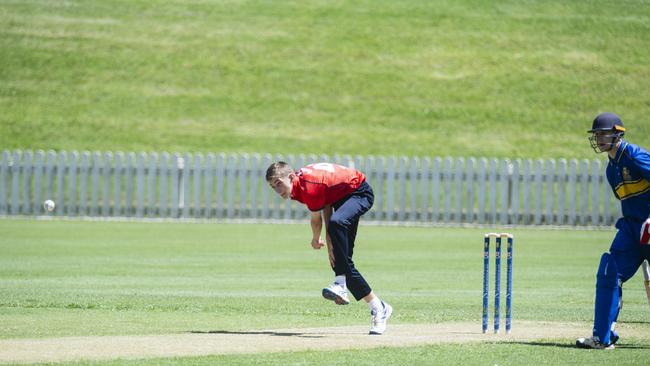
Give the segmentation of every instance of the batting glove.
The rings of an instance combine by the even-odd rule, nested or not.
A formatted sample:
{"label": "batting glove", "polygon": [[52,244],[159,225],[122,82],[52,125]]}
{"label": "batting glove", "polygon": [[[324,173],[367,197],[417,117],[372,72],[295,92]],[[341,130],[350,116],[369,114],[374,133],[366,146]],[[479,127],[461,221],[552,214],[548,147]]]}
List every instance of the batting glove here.
{"label": "batting glove", "polygon": [[642,224],[641,228],[640,237],[640,243],[645,245],[649,244],[650,240],[650,218],[649,218]]}

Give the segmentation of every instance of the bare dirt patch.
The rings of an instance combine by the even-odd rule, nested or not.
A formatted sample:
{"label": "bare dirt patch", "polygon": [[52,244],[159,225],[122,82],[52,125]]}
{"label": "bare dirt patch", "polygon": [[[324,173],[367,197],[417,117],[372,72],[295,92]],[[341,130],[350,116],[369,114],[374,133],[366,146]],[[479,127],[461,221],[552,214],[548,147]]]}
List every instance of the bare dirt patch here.
{"label": "bare dirt patch", "polygon": [[[527,342],[543,339],[566,339],[567,344],[573,344],[575,337],[590,335],[590,324],[542,322],[521,322],[514,323],[512,334],[481,334],[480,324],[474,323],[406,324],[391,325],[383,336],[368,336],[368,326],[240,331],[215,330],[208,332],[191,332],[163,335],[71,337],[36,339],[10,339],[0,340],[0,363],[19,363],[114,359],[136,359],[162,357],[178,357],[251,353],[300,351],[307,350],[355,349],[391,346],[399,347],[432,344],[483,342]],[[647,327],[620,328],[623,336],[647,337]]]}

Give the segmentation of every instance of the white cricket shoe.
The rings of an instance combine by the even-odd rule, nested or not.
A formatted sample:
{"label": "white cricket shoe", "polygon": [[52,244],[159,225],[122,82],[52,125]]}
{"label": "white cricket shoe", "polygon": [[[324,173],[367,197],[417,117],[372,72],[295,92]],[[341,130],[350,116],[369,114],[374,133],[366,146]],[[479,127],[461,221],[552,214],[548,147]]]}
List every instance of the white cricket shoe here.
{"label": "white cricket shoe", "polygon": [[370,335],[380,335],[385,332],[388,319],[391,317],[393,309],[390,305],[382,301],[383,308],[377,312],[371,310],[371,328],[369,332]]}
{"label": "white cricket shoe", "polygon": [[326,299],[334,301],[338,305],[346,305],[350,303],[348,296],[347,288],[336,283],[333,283],[332,285],[322,290],[322,296]]}
{"label": "white cricket shoe", "polygon": [[603,349],[610,350],[615,348],[614,343],[607,345],[597,340],[592,337],[587,337],[589,338],[578,338],[576,341],[576,345],[578,348],[591,349]]}

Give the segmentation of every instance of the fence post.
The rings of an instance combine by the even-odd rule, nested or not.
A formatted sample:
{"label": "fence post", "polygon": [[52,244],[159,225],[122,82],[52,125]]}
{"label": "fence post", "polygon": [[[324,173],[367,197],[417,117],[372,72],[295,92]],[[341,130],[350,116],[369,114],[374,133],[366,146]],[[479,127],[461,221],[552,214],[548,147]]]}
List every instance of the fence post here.
{"label": "fence post", "polygon": [[212,217],[212,202],[213,184],[215,173],[215,156],[213,153],[209,153],[206,158],[205,167],[204,181],[205,189],[204,203],[205,209],[203,216],[208,219]]}
{"label": "fence post", "polygon": [[124,177],[125,183],[125,189],[124,216],[129,217],[133,216],[134,210],[133,199],[135,186],[134,181],[134,173],[136,164],[136,160],[134,152],[130,152],[125,155]]}
{"label": "fence post", "polygon": [[162,217],[156,208],[158,200],[156,198],[156,192],[160,197],[160,193],[157,189],[162,189],[162,183],[159,185],[155,182],[162,182],[163,179],[161,172],[159,168],[160,165],[157,153],[151,153],[148,155],[149,161],[148,160],[147,183],[147,195],[148,197],[146,207],[146,213],[147,217],[153,217],[157,216]]}
{"label": "fence post", "polygon": [[487,164],[487,159],[481,157],[478,161],[478,174],[477,178],[478,186],[478,213],[477,220],[480,225],[486,222],[486,217],[485,210],[487,197],[486,196]]}
{"label": "fence post", "polygon": [[32,178],[32,152],[28,150],[24,152],[23,156],[22,171],[23,172],[22,177],[22,213],[26,215],[30,214],[32,205],[31,202],[32,192],[31,188]]}
{"label": "fence post", "polygon": [[193,158],[192,154],[186,153],[181,156],[180,154],[176,158],[178,169],[178,180],[179,184],[178,193],[179,196],[178,201],[178,211],[181,218],[190,218],[190,211],[192,204],[192,198],[190,193],[191,187],[190,181],[197,172],[193,169]]}
{"label": "fence post", "polygon": [[[265,173],[262,171],[260,165],[260,154],[253,154],[251,158],[250,177],[250,213],[249,217],[254,219],[258,218],[258,201],[257,196],[260,185],[260,181],[265,180],[260,176]],[[262,189],[266,188],[262,183]]]}
{"label": "fence post", "polygon": [[100,211],[99,206],[99,192],[100,182],[99,175],[101,163],[101,153],[96,151],[92,153],[92,164],[91,173],[92,179],[90,211],[90,216],[99,216]]}
{"label": "fence post", "polygon": [[592,207],[591,220],[591,225],[598,225],[601,223],[600,206],[600,182],[599,178],[601,173],[601,162],[598,160],[592,160],[592,169],[591,182],[592,196],[591,203]]}
{"label": "fence post", "polygon": [[452,160],[449,156],[444,159],[444,167],[442,173],[442,177],[444,184],[444,193],[443,191],[444,198],[444,202],[443,223],[450,223],[451,211],[451,201],[453,193],[452,186]]}
{"label": "fence post", "polygon": [[466,200],[464,222],[468,223],[472,223],[474,222],[475,192],[474,190],[475,174],[474,170],[476,165],[476,160],[474,157],[470,157],[467,161],[465,172],[465,184]]}
{"label": "fence post", "polygon": [[397,175],[398,173],[399,190],[398,194],[399,202],[399,206],[397,216],[397,220],[401,222],[405,220],[406,202],[406,181],[407,167],[408,161],[406,157],[400,157],[398,161],[398,168]]}
{"label": "fence post", "polygon": [[376,186],[374,190],[375,196],[375,214],[374,219],[381,221],[386,217],[384,209],[385,187],[385,173],[384,168],[386,164],[385,159],[382,155],[376,159]]}
{"label": "fence post", "polygon": [[[173,218],[179,218],[181,215],[181,208],[185,206],[185,197],[181,197],[184,191],[182,186],[183,184],[184,175],[187,169],[185,160],[183,158],[179,153],[173,153],[172,156],[170,173],[171,177],[171,199],[170,216]],[[190,161],[186,163],[192,165]]]}
{"label": "fence post", "polygon": [[576,225],[577,223],[576,213],[577,201],[577,162],[575,159],[571,159],[569,163],[569,204],[568,223],[571,225]]}
{"label": "fence post", "polygon": [[136,205],[135,216],[141,219],[144,215],[144,206],[145,184],[144,182],[145,178],[145,167],[146,155],[143,151],[137,154],[136,161]]}
{"label": "fence post", "polygon": [[580,190],[581,188],[580,197],[580,221],[582,225],[586,225],[588,222],[588,200],[589,194],[588,190],[589,170],[589,160],[583,159],[580,165]]}
{"label": "fence post", "polygon": [[17,215],[19,212],[20,179],[21,161],[21,152],[17,149],[13,154],[12,159],[10,163],[10,173],[12,182],[11,197],[10,213],[13,215]]}
{"label": "fence post", "polygon": [[[170,157],[169,153],[163,152],[160,158],[159,165],[160,163],[160,193],[159,191],[160,202],[159,217],[164,218],[169,216],[168,198],[169,196],[169,183],[170,175],[169,171]],[[175,165],[178,163],[174,160],[173,164]]]}
{"label": "fence post", "polygon": [[531,159],[525,159],[523,163],[524,164],[523,169],[523,183],[522,187],[523,191],[523,217],[522,224],[530,224],[533,220],[534,215],[531,208],[532,194],[532,189],[531,187],[533,179],[532,178],[532,174],[533,164]]}
{"label": "fence post", "polygon": [[555,160],[549,158],[546,162],[546,206],[545,223],[548,225],[553,224],[555,221],[553,215],[554,199],[558,196],[554,194],[555,176]]}
{"label": "fence post", "polygon": [[202,185],[203,177],[206,171],[205,168],[205,160],[203,154],[197,152],[194,157],[194,172],[193,176],[194,182],[194,217],[196,218],[205,217],[204,211],[202,207]]}
{"label": "fence post", "polygon": [[10,154],[8,150],[3,150],[2,155],[2,160],[0,164],[0,215],[4,215],[8,214],[7,187],[8,186],[7,181],[9,173],[10,167]]}
{"label": "fence post", "polygon": [[510,172],[511,176],[512,187],[511,192],[511,223],[515,225],[521,223],[520,214],[520,181],[521,177],[520,173],[521,159],[515,159],[512,163]]}
{"label": "fence post", "polygon": [[420,222],[428,222],[430,219],[429,191],[430,173],[431,160],[428,156],[422,159],[421,166],[421,199]]}
{"label": "fence post", "polygon": [[227,178],[227,218],[232,219],[234,216],[234,202],[235,196],[236,172],[237,155],[231,154],[228,158],[227,168],[226,172]]}
{"label": "fence post", "polygon": [[463,174],[465,167],[465,163],[464,158],[457,158],[454,163],[455,167],[455,170],[453,174],[453,178],[455,189],[454,199],[455,203],[455,209],[454,220],[457,224],[462,222],[463,208],[463,198],[464,192],[463,188],[465,184],[465,179]]}
{"label": "fence post", "polygon": [[217,154],[216,163],[216,193],[217,197],[216,202],[216,217],[221,219],[224,215],[224,191],[225,177],[226,157],[224,153]]}
{"label": "fence post", "polygon": [[490,192],[489,197],[490,211],[488,221],[491,224],[495,224],[497,221],[497,206],[496,202],[497,198],[497,184],[496,177],[498,170],[498,164],[497,159],[493,158],[489,160],[489,176]]}
{"label": "fence post", "polygon": [[261,189],[262,197],[262,205],[261,218],[266,219],[270,217],[270,193],[271,189],[266,183],[266,170],[272,162],[272,156],[269,154],[264,154],[262,162],[262,176],[261,180],[263,180],[262,191]]}
{"label": "fence post", "polygon": [[79,183],[80,187],[79,192],[79,207],[78,214],[81,216],[87,216],[88,200],[88,183],[90,164],[90,154],[87,150],[81,153],[81,160],[79,168]]}
{"label": "fence post", "polygon": [[377,174],[376,169],[374,165],[374,156],[366,156],[364,163],[364,173],[368,182],[372,186],[375,196],[375,201],[372,209],[367,213],[368,219],[372,220],[376,220],[377,216],[377,198],[376,198],[379,193],[379,188],[377,184]]}
{"label": "fence post", "polygon": [[67,186],[68,190],[66,206],[67,206],[67,216],[76,216],[78,211],[77,210],[77,171],[79,159],[79,154],[77,151],[73,151],[70,155],[70,158],[68,163]]}
{"label": "fence post", "polygon": [[557,224],[562,225],[566,223],[565,205],[566,203],[566,173],[567,163],[565,159],[560,159],[558,162],[558,195],[557,218],[556,220]]}
{"label": "fence post", "polygon": [[[42,150],[38,150],[35,155],[34,170],[34,196],[32,204],[32,211],[33,215],[39,215],[43,213],[42,203],[43,201],[42,195],[43,187],[44,153]],[[4,183],[0,178],[0,186]]]}
{"label": "fence post", "polygon": [[247,206],[248,177],[249,173],[248,166],[249,162],[249,158],[248,154],[240,154],[240,159],[238,168],[239,172],[238,176],[239,192],[240,199],[239,206],[239,210],[237,217],[241,219],[248,217]]}
{"label": "fence post", "polygon": [[113,216],[118,216],[118,217],[123,215],[122,200],[122,188],[124,168],[124,153],[118,151],[114,156],[115,160],[114,175],[114,205]]}
{"label": "fence post", "polygon": [[66,203],[64,187],[64,181],[66,166],[67,155],[65,151],[61,151],[58,155],[58,164],[56,168],[56,199],[53,200],[59,203],[59,209],[56,209],[53,213],[57,215],[64,215],[66,212]]}
{"label": "fence post", "polygon": [[110,195],[110,181],[112,161],[112,153],[108,152],[105,152],[101,163],[100,173],[102,177],[101,179],[103,184],[102,195],[103,200],[102,205],[101,216],[108,217],[110,213],[110,201],[111,203]]}
{"label": "fence post", "polygon": [[544,178],[543,175],[543,162],[540,158],[535,161],[535,175],[534,179],[535,183],[535,204],[534,225],[540,225],[542,220],[542,208],[543,204],[542,193],[542,187]]}
{"label": "fence post", "polygon": [[412,157],[410,160],[410,169],[409,173],[410,183],[410,209],[409,220],[413,222],[417,221],[417,215],[418,211],[417,202],[417,192],[418,182],[422,180],[422,177],[418,175],[419,161],[419,157]]}
{"label": "fence post", "polygon": [[386,177],[387,181],[386,200],[387,200],[386,219],[389,221],[395,221],[394,210],[394,198],[395,190],[394,192],[395,170],[396,161],[395,157],[389,157],[387,161]]}
{"label": "fence post", "polygon": [[509,210],[510,203],[511,199],[510,197],[511,193],[511,183],[510,164],[509,160],[505,159],[501,159],[499,163],[501,164],[501,168],[499,176],[500,192],[500,197],[499,222],[503,225],[510,223]]}

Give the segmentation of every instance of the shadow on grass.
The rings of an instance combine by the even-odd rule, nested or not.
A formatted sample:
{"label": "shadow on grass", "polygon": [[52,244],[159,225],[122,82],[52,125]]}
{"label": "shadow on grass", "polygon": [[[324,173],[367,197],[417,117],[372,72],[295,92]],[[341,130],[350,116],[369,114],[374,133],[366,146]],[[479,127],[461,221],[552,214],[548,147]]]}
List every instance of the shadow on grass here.
{"label": "shadow on grass", "polygon": [[[510,343],[531,346],[553,347],[558,348],[570,348],[579,349],[574,343],[566,342],[568,343],[548,342],[512,342]],[[616,344],[615,347],[617,349],[650,349],[650,346],[641,345],[635,344]]]}
{"label": "shadow on grass", "polygon": [[616,344],[616,349],[650,349],[650,346],[634,344]]}
{"label": "shadow on grass", "polygon": [[548,342],[510,342],[510,343],[523,345],[532,346],[554,347],[559,348],[576,348],[576,347],[574,343],[568,343]]}
{"label": "shadow on grass", "polygon": [[645,321],[639,320],[627,321],[627,320],[623,322],[620,323],[631,324],[650,324],[650,321]]}
{"label": "shadow on grass", "polygon": [[322,338],[325,336],[312,334],[292,332],[286,332],[264,331],[238,331],[216,330],[210,331],[189,331],[189,333],[196,334],[216,334],[239,335],[267,335],[285,337],[315,338]]}

